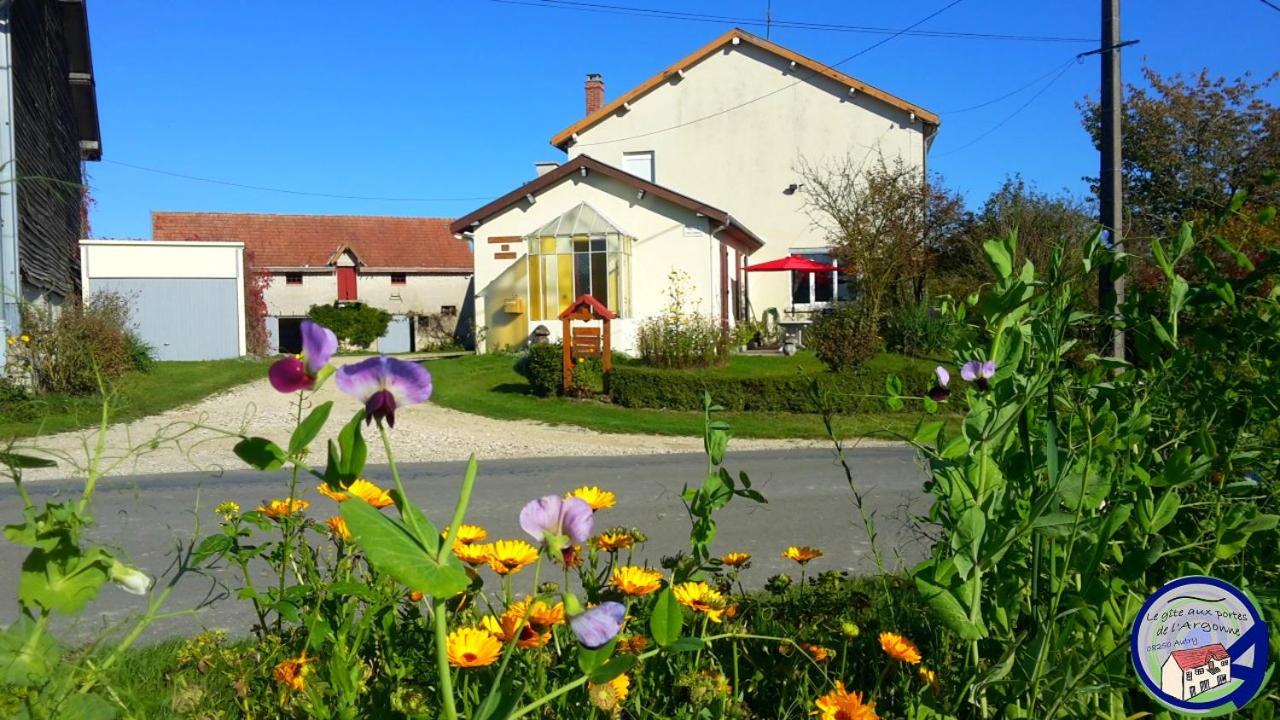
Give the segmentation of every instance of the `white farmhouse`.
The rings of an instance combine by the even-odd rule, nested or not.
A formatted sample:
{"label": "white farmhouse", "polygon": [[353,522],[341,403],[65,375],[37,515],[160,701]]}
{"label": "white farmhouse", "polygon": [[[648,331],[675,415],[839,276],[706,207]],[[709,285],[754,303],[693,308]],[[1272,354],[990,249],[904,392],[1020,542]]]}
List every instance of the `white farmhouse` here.
{"label": "white farmhouse", "polygon": [[589,74],[586,84],[586,115],[552,138],[552,144],[569,155],[566,164],[539,163],[537,178],[452,223],[452,231],[475,241],[476,322],[484,328],[483,351],[523,345],[534,327],[546,324],[555,339],[559,332],[555,318],[574,298],[590,293],[620,316],[614,323],[614,347],[631,351],[636,323],[664,308],[671,270],[687,272],[699,311],[729,327],[749,312],[756,318],[766,308],[814,310],[832,303],[845,289],[838,273],[745,273],[745,265],[799,255],[829,263],[827,242],[804,211],[798,167],[802,161],[819,166],[851,156],[900,161],[924,174],[927,151],[938,129],[939,117],[918,106],[762,38],[734,28],[628,92],[606,104],[602,77]]}
{"label": "white farmhouse", "polygon": [[1161,688],[1164,693],[1181,700],[1189,700],[1202,693],[1232,681],[1230,657],[1223,644],[1212,644],[1197,649],[1172,651],[1161,668]]}

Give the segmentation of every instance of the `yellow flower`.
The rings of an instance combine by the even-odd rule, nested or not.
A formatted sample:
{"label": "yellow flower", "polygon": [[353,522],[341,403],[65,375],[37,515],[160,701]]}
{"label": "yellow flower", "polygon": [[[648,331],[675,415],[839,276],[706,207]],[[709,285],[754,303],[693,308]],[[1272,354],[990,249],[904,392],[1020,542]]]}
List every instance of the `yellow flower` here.
{"label": "yellow flower", "polygon": [[921,665],[917,670],[918,677],[936,693],[941,688],[935,671]]}
{"label": "yellow flower", "polygon": [[367,502],[374,507],[380,509],[392,505],[394,501],[388,491],[365,479],[356,479],[345,491],[341,490],[335,491],[329,488],[324,482],[317,486],[317,491],[326,496],[340,503],[354,496]]}
{"label": "yellow flower", "polygon": [[463,544],[459,542],[455,542],[452,549],[456,557],[460,560],[473,567],[486,563],[488,560],[491,546],[487,544]]}
{"label": "yellow flower", "polygon": [[598,550],[606,552],[615,552],[619,550],[628,549],[634,546],[634,541],[631,535],[626,532],[609,531],[596,536],[591,542]]}
{"label": "yellow flower", "polygon": [[814,661],[821,663],[825,662],[830,658],[832,654],[830,650],[822,646],[814,644],[802,644],[801,646],[804,651],[812,657]]}
{"label": "yellow flower", "polygon": [[883,632],[878,636],[883,651],[893,659],[910,664],[920,664],[922,657],[917,646],[905,637],[899,634],[888,632]]}
{"label": "yellow flower", "polygon": [[588,696],[593,705],[606,712],[614,713],[629,694],[630,678],[624,673],[605,683],[588,683]]}
{"label": "yellow flower", "polygon": [[331,535],[335,538],[345,542],[351,540],[351,534],[344,518],[340,516],[334,516],[327,519],[326,523]]}
{"label": "yellow flower", "polygon": [[841,681],[835,681],[835,689],[816,700],[815,705],[817,710],[814,714],[819,716],[819,720],[879,720],[874,711],[875,703],[864,703],[862,694],[858,692],[850,692],[846,691]]}
{"label": "yellow flower", "polygon": [[31,339],[30,335],[24,334],[20,336],[20,340],[25,344],[30,343]]}
{"label": "yellow flower", "polygon": [[536,561],[538,556],[538,549],[523,540],[499,540],[490,545],[486,558],[489,566],[492,570],[500,575],[505,575],[518,572],[528,565]]}
{"label": "yellow flower", "polygon": [[287,499],[275,499],[259,507],[258,511],[270,518],[276,520],[284,518],[305,510],[309,507],[309,501],[301,499],[295,499],[291,501]]}
{"label": "yellow flower", "polygon": [[460,668],[483,667],[492,664],[499,658],[502,648],[497,638],[490,633],[480,629],[464,627],[455,630],[448,635],[446,644],[448,661],[451,666]]}
{"label": "yellow flower", "polygon": [[215,512],[224,519],[224,521],[230,522],[240,514],[241,508],[238,503],[231,501],[226,501],[215,506]]}
{"label": "yellow flower", "polygon": [[614,569],[611,576],[610,584],[627,595],[635,597],[647,595],[660,589],[663,578],[662,573],[651,569],[632,566],[623,566]]}
{"label": "yellow flower", "polygon": [[535,602],[529,612],[528,619],[531,625],[540,630],[546,630],[565,622],[565,610],[563,602],[558,603],[553,606],[540,600]]}
{"label": "yellow flower", "polygon": [[782,553],[782,557],[804,565],[813,560],[823,555],[823,552],[819,549],[808,546],[790,546]]}
{"label": "yellow flower", "polygon": [[679,603],[697,612],[705,612],[710,620],[717,623],[721,622],[726,603],[723,595],[705,582],[685,582],[673,587],[673,593]]}
{"label": "yellow flower", "polygon": [[612,508],[616,505],[616,498],[614,493],[609,491],[604,490],[597,486],[582,486],[566,494],[566,499],[575,497],[583,500],[589,504],[593,510],[598,510]]}
{"label": "yellow flower", "polygon": [[311,657],[307,659],[305,649],[299,657],[287,659],[276,665],[273,671],[273,676],[276,681],[295,691],[301,691],[305,689],[306,677],[310,670]]}
{"label": "yellow flower", "polygon": [[9,336],[7,339],[7,345],[12,346],[16,345],[17,340],[14,336]]}
{"label": "yellow flower", "polygon": [[[458,535],[455,539],[455,543],[467,545],[483,542],[488,536],[487,532],[484,528],[477,526],[464,524],[459,526]],[[447,528],[440,533],[442,539],[449,533]]]}
{"label": "yellow flower", "polygon": [[562,603],[553,607],[542,601],[536,601],[530,608],[530,598],[527,597],[512,604],[498,617],[486,616],[481,620],[484,628],[505,644],[515,638],[517,646],[523,649],[542,647],[551,641],[550,627],[564,622],[564,608]]}
{"label": "yellow flower", "polygon": [[721,558],[722,564],[736,568],[741,568],[747,565],[750,561],[752,557],[750,553],[740,552],[733,552],[725,555]]}

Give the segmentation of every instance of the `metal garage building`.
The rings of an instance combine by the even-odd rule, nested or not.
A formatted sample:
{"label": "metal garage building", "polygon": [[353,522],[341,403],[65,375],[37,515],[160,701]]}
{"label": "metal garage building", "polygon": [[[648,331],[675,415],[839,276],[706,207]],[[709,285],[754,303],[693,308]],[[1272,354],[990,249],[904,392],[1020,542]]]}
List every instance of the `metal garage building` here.
{"label": "metal garage building", "polygon": [[95,292],[113,291],[129,299],[132,320],[139,337],[152,346],[158,360],[205,360],[244,356],[247,351],[244,288],[244,251],[242,242],[184,242],[85,240],[80,243],[82,284],[85,297],[90,299]]}

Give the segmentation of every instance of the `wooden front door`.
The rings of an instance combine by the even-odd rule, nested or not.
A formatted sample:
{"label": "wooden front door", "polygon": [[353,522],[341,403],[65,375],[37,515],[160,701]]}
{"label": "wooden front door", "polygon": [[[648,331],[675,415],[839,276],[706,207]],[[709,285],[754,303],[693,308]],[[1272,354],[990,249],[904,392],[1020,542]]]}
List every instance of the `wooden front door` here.
{"label": "wooden front door", "polygon": [[336,269],[337,275],[338,301],[353,301],[358,299],[357,288],[356,267],[339,267]]}

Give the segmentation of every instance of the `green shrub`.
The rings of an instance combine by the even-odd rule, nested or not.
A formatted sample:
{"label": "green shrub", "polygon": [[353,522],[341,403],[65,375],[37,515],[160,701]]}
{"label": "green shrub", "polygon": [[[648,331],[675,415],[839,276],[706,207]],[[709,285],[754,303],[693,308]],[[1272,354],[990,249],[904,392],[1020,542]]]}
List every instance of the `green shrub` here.
{"label": "green shrub", "polygon": [[83,395],[99,391],[99,379],[109,382],[134,368],[130,336],[130,317],[127,297],[116,293],[98,292],[88,302],[70,301],[56,310],[49,306],[23,305],[21,312],[25,339],[14,344],[12,354],[20,372],[29,373],[35,392]]}
{"label": "green shrub", "polygon": [[701,410],[705,390],[709,391],[717,404],[728,410],[806,413],[817,411],[811,390],[814,381],[841,411],[848,413],[881,411],[885,409],[883,398],[866,396],[884,396],[886,378],[891,374],[901,377],[906,395],[924,395],[932,381],[932,372],[921,369],[895,369],[892,373],[865,367],[840,373],[826,372],[811,377],[801,374],[752,377],[727,377],[682,370],[670,370],[631,365],[615,365],[609,384],[609,396],[615,404],[635,408],[682,410]]}
{"label": "green shrub", "polygon": [[341,342],[349,346],[360,348],[366,348],[386,333],[391,317],[386,311],[363,304],[347,304],[343,305],[315,305],[308,310],[308,318],[332,330]]}
{"label": "green shrub", "polygon": [[935,354],[948,351],[956,342],[960,328],[949,318],[926,305],[914,304],[900,308],[881,323],[881,333],[887,349],[892,352],[918,356]]}
{"label": "green shrub", "polygon": [[595,397],[604,392],[604,382],[603,365],[601,360],[592,358],[580,358],[574,365],[572,374],[573,394],[578,397]]}
{"label": "green shrub", "polygon": [[518,359],[514,369],[528,380],[534,394],[541,397],[560,395],[563,390],[563,367],[562,363],[563,345],[557,344],[532,344]]}
{"label": "green shrub", "polygon": [[857,368],[884,350],[884,342],[879,334],[878,323],[861,304],[848,303],[816,315],[805,335],[805,343],[816,352],[818,357],[834,371],[840,371]]}
{"label": "green shrub", "polygon": [[154,348],[139,337],[134,332],[127,333],[128,350],[132,367],[139,372],[150,372],[155,364]]}

